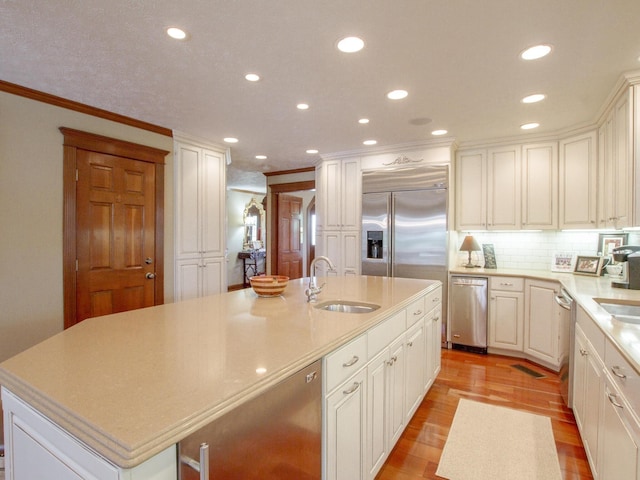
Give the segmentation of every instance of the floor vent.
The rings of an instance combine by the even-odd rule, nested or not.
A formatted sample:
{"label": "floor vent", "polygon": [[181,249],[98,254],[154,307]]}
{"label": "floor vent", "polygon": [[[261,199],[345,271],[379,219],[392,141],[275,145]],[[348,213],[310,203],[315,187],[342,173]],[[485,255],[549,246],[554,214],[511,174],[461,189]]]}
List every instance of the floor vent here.
{"label": "floor vent", "polygon": [[512,367],[529,375],[535,378],[543,378],[546,376],[529,368],[525,366],[518,364],[514,364],[516,365],[511,365]]}

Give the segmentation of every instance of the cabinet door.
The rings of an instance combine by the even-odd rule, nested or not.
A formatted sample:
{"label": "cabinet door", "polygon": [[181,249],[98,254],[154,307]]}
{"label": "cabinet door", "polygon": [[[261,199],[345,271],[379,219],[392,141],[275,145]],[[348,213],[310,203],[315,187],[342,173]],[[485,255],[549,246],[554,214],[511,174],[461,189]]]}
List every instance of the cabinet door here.
{"label": "cabinet door", "polygon": [[175,232],[176,256],[181,258],[199,256],[201,255],[201,250],[199,228],[199,186],[201,149],[192,146],[176,143],[174,147],[175,151]]}
{"label": "cabinet door", "polygon": [[519,292],[490,291],[488,346],[491,347],[519,351],[523,351],[524,335],[523,326],[524,314],[524,294]]}
{"label": "cabinet door", "polygon": [[615,226],[617,229],[630,226],[631,222],[633,187],[632,148],[632,128],[630,92],[623,95],[615,105],[614,110],[613,151],[614,155],[615,179],[614,190]]}
{"label": "cabinet door", "polygon": [[201,261],[199,257],[197,258],[191,258],[184,260],[180,260],[176,261],[175,281],[175,301],[181,301],[196,298],[200,295],[200,277]]}
{"label": "cabinet door", "polygon": [[441,369],[441,359],[442,337],[442,323],[443,319],[442,308],[441,304],[435,311],[432,324],[432,329],[433,329],[431,341],[431,347],[428,352],[430,356],[433,369],[433,373],[432,377],[434,381]]}
{"label": "cabinet door", "polygon": [[406,335],[406,358],[405,367],[406,375],[405,386],[406,422],[408,423],[418,407],[424,395],[424,370],[427,364],[425,348],[425,342],[424,321],[420,321],[409,330]]}
{"label": "cabinet door", "polygon": [[456,225],[458,230],[479,229],[486,229],[487,189],[487,164],[486,151],[478,151],[458,152],[456,168]]}
{"label": "cabinet door", "polygon": [[554,299],[559,286],[554,282],[528,280],[526,284],[525,335],[525,352],[544,362],[551,367],[557,369],[559,365],[558,356],[560,308]]}
{"label": "cabinet door", "polygon": [[596,222],[597,204],[596,206],[597,168],[596,131],[566,139],[560,140],[559,177],[559,205],[560,229],[571,229],[594,228]]}
{"label": "cabinet door", "polygon": [[366,391],[365,370],[361,370],[347,381],[326,399],[327,435],[326,463],[327,469],[326,476],[327,480],[356,480],[363,479],[363,466],[364,462],[363,453],[366,425]]}
{"label": "cabinet door", "polygon": [[521,151],[520,146],[511,146],[502,148],[489,150],[487,160],[487,229],[521,229]]}
{"label": "cabinet door", "polygon": [[558,174],[558,164],[557,143],[551,143],[524,145],[522,151],[522,229],[557,229],[558,223],[558,192],[557,188]]}
{"label": "cabinet door", "polygon": [[639,452],[640,427],[635,420],[629,413],[627,406],[621,397],[615,386],[606,379],[605,383],[603,417],[602,463],[599,478],[606,480],[612,479],[619,480],[637,480],[639,475]]}
{"label": "cabinet door", "polygon": [[388,392],[389,349],[384,349],[378,356],[368,363],[367,368],[367,415],[366,462],[367,478],[373,478],[383,464],[388,454],[387,430],[388,404],[387,398]]}
{"label": "cabinet door", "polygon": [[341,232],[341,241],[342,247],[339,268],[342,275],[358,275],[360,270],[360,231],[353,231],[345,231]]}
{"label": "cabinet door", "polygon": [[400,437],[405,425],[405,384],[408,379],[406,375],[408,368],[406,364],[409,360],[405,360],[405,342],[403,336],[389,346],[388,380],[387,384],[388,392],[388,446],[389,451]]}
{"label": "cabinet door", "polygon": [[200,219],[201,227],[201,250],[204,255],[215,256],[224,256],[225,215],[225,163],[224,154],[208,150],[202,150],[201,157],[201,181],[200,186],[201,194],[199,203],[201,215]]}
{"label": "cabinet door", "polygon": [[341,194],[340,199],[341,227],[344,229],[360,231],[361,225],[361,215],[360,213],[362,185],[359,159],[347,159],[342,161],[341,176]]}
{"label": "cabinet door", "polygon": [[225,283],[224,278],[226,263],[224,258],[220,257],[215,257],[211,258],[203,258],[200,276],[201,274],[201,288],[200,295],[204,296],[222,293]]}

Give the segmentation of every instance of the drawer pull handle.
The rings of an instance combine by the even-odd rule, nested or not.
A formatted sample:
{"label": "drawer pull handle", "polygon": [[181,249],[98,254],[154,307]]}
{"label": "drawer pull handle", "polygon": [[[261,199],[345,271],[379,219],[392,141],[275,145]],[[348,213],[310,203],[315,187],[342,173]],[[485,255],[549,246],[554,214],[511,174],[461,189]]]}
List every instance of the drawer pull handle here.
{"label": "drawer pull handle", "polygon": [[360,384],[356,382],[348,389],[343,391],[343,394],[346,395],[350,395],[357,391],[359,389],[360,385]]}
{"label": "drawer pull handle", "polygon": [[586,356],[588,355],[588,351],[584,349],[580,349],[580,353],[582,356]]}
{"label": "drawer pull handle", "polygon": [[501,282],[500,285],[505,286],[513,286],[513,283],[507,282]]}
{"label": "drawer pull handle", "polygon": [[410,341],[407,343],[408,347],[412,347],[413,345],[413,341]]}
{"label": "drawer pull handle", "polygon": [[357,363],[359,361],[359,357],[354,355],[352,359],[345,363],[343,363],[343,367],[350,367]]}
{"label": "drawer pull handle", "polygon": [[440,299],[436,297],[437,298],[433,298],[432,301],[432,303],[436,303],[440,302]]}
{"label": "drawer pull handle", "polygon": [[422,313],[422,310],[418,310],[414,312],[413,315],[416,316],[422,315],[423,311]]}
{"label": "drawer pull handle", "polygon": [[615,399],[618,397],[614,394],[608,393],[607,395],[609,400],[611,404],[618,408],[624,408],[622,404],[618,403]]}
{"label": "drawer pull handle", "polygon": [[626,375],[619,372],[620,368],[619,366],[613,366],[611,369],[612,373],[617,377],[622,379],[626,379]]}

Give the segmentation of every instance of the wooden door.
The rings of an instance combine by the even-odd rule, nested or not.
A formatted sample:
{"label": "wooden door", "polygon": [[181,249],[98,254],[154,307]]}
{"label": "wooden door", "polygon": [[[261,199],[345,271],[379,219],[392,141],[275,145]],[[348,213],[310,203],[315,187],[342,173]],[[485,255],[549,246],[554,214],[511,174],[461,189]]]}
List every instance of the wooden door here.
{"label": "wooden door", "polygon": [[155,278],[154,209],[155,169],[152,163],[78,149],[77,156],[78,179],[77,184],[77,320],[135,309],[154,305]]}
{"label": "wooden door", "polygon": [[291,279],[302,278],[303,260],[301,240],[300,236],[301,232],[302,212],[302,198],[284,194],[280,194],[278,201],[278,256],[277,273],[280,275],[286,275]]}
{"label": "wooden door", "polygon": [[63,186],[64,196],[63,237],[64,328],[68,328],[88,317],[164,303],[164,273],[164,163],[169,151],[62,127],[60,131],[64,136],[64,159]]}

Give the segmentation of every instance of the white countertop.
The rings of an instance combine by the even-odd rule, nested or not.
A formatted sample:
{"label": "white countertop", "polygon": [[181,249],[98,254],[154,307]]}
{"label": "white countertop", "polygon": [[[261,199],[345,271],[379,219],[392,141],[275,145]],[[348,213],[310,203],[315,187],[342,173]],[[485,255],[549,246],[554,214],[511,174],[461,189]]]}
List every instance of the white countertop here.
{"label": "white countertop", "polygon": [[479,268],[469,269],[461,267],[450,270],[450,274],[457,274],[487,276],[512,276],[545,280],[554,280],[560,282],[579,305],[583,307],[605,334],[637,372],[640,373],[640,325],[621,322],[615,319],[596,302],[593,298],[623,300],[640,304],[640,290],[631,290],[611,287],[611,280],[606,276],[598,277],[568,273],[560,273],[535,270],[497,269],[485,269]]}
{"label": "white countertop", "polygon": [[[382,308],[369,314],[346,314],[319,310],[307,303],[304,293],[306,279],[292,280],[282,297],[260,298],[250,289],[85,320],[0,364],[0,383],[116,465],[127,468],[137,465],[228,411],[378,323],[392,311],[406,307],[421,294],[438,287],[438,281],[349,276],[321,278],[327,284],[317,300],[343,299],[378,304]],[[256,373],[259,368],[266,369],[266,373]]]}

